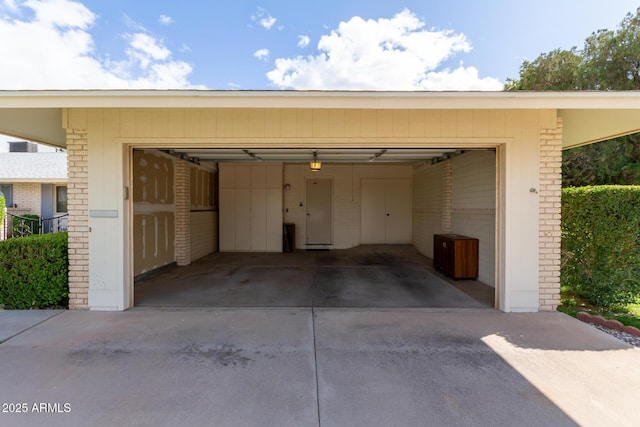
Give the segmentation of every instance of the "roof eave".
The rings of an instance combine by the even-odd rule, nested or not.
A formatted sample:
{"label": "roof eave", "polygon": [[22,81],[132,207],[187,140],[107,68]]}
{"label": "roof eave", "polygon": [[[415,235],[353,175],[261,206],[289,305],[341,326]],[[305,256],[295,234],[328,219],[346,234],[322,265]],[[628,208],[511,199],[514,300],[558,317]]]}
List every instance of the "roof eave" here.
{"label": "roof eave", "polygon": [[0,91],[0,108],[213,108],[343,108],[376,109],[382,108],[458,109],[580,109],[639,108],[640,91],[600,92],[529,92],[517,91],[485,92],[417,92],[377,91],[218,91],[196,90],[68,90],[63,91]]}

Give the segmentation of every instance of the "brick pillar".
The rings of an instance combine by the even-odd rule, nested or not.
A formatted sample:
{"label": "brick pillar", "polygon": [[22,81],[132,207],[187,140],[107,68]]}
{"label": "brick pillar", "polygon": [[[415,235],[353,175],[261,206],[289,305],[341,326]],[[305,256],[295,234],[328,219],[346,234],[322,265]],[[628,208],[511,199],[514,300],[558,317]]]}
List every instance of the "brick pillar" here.
{"label": "brick pillar", "polygon": [[68,182],[67,186],[68,202],[68,239],[69,271],[68,275],[69,289],[69,309],[88,309],[89,269],[89,238],[88,201],[88,139],[86,130],[68,129],[67,136]]}
{"label": "brick pillar", "polygon": [[539,311],[556,310],[560,302],[561,225],[561,183],[562,177],[561,173],[562,159],[562,120],[558,119],[557,127],[552,129],[546,129],[541,132],[540,139],[539,166]]}
{"label": "brick pillar", "polygon": [[185,266],[190,264],[191,260],[190,233],[190,210],[191,206],[190,177],[190,169],[188,164],[184,161],[179,160],[176,162],[175,175],[175,201],[176,215],[175,220],[176,224],[175,233],[175,250],[176,262],[178,266]]}
{"label": "brick pillar", "polygon": [[441,227],[442,233],[451,233],[452,227],[452,193],[453,173],[452,160],[447,160],[443,163],[442,195]]}

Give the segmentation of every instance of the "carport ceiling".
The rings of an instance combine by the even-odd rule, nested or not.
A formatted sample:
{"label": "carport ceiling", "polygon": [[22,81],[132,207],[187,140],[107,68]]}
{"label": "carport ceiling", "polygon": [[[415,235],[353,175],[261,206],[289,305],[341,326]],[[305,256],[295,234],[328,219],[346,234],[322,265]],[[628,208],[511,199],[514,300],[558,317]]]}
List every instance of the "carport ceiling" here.
{"label": "carport ceiling", "polygon": [[365,163],[370,162],[383,163],[414,162],[434,162],[447,159],[462,153],[462,150],[446,149],[382,149],[378,148],[366,149],[252,149],[183,149],[177,150],[162,150],[176,156],[195,161],[246,162],[262,161],[267,162],[298,163],[314,161],[314,157],[320,162],[335,163]]}

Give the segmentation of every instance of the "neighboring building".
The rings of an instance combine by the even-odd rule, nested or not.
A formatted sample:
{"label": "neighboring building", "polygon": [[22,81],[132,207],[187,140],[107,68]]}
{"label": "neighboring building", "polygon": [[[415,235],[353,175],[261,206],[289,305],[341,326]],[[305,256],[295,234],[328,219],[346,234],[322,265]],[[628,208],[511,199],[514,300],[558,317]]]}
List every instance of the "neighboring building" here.
{"label": "neighboring building", "polygon": [[[6,221],[11,221],[11,216],[28,214],[37,215],[44,220],[66,216],[67,212],[67,152],[37,152],[36,144],[21,141],[10,143],[10,153],[0,153],[0,191],[4,196],[8,215]],[[44,226],[47,230],[52,227],[61,228],[66,228],[66,221],[45,221]],[[0,235],[3,239],[10,228],[3,225]]]}
{"label": "neighboring building", "polygon": [[[562,150],[640,131],[640,92],[436,92],[154,91],[0,91],[0,132],[68,149],[70,309],[121,310],[134,306],[134,277],[167,264],[185,265],[209,251],[282,251],[282,223],[295,223],[296,248],[339,249],[365,244],[411,244],[427,257],[433,257],[433,234],[463,234],[479,238],[480,280],[495,288],[497,309],[508,312],[554,310],[560,302],[560,212]],[[49,182],[52,195],[56,182]]]}

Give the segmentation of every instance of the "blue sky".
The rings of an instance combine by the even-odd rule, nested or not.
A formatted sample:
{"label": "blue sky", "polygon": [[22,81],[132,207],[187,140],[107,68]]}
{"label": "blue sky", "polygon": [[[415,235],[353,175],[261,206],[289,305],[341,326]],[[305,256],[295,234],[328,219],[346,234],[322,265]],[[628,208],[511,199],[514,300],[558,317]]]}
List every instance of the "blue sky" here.
{"label": "blue sky", "polygon": [[104,89],[129,88],[268,89],[473,90],[500,90],[507,77],[517,78],[521,62],[557,48],[582,47],[585,37],[599,28],[615,29],[628,12],[635,12],[638,4],[629,0],[538,0],[534,2],[517,2],[512,0],[382,1],[365,0],[272,1],[78,0],[0,0],[0,89]]}

